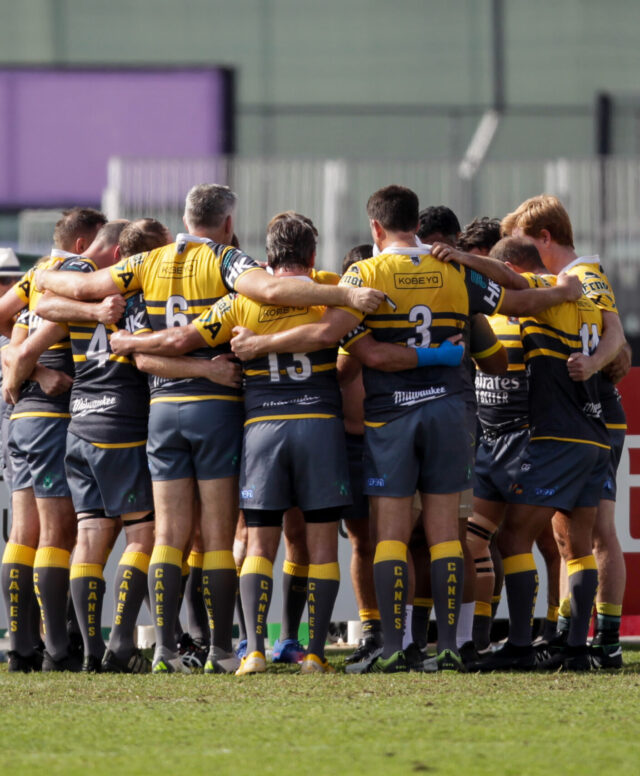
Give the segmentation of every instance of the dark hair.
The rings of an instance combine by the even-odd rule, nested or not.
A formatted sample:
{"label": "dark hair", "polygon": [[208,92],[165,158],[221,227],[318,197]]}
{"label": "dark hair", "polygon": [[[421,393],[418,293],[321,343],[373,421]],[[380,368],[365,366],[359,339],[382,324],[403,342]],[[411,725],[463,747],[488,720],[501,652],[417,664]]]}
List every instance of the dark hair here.
{"label": "dark hair", "polygon": [[53,241],[56,248],[70,252],[74,251],[76,239],[84,237],[90,243],[95,237],[100,228],[108,222],[105,215],[99,211],[91,208],[84,208],[76,207],[62,212],[62,218],[59,219],[54,228]]}
{"label": "dark hair", "polygon": [[455,243],[461,230],[460,224],[458,218],[452,210],[444,205],[438,206],[430,206],[420,211],[417,234],[420,240],[424,242],[432,242],[432,237],[437,235],[445,240],[443,241]]}
{"label": "dark hair", "polygon": [[390,185],[375,192],[369,198],[366,209],[369,218],[378,221],[384,229],[393,232],[414,232],[417,226],[419,205],[417,195],[408,188],[396,185]]}
{"label": "dark hair", "polygon": [[487,217],[479,217],[472,220],[464,229],[458,240],[458,246],[460,249],[468,252],[474,249],[488,253],[496,243],[500,240],[501,234],[501,227],[500,220]]}
{"label": "dark hair", "polygon": [[508,261],[513,264],[526,271],[537,272],[546,272],[546,269],[542,261],[537,247],[526,239],[513,237],[505,237],[495,244],[488,255],[503,262]]}
{"label": "dark hair", "polygon": [[268,266],[274,269],[300,267],[310,268],[313,256],[316,249],[316,239],[317,231],[311,220],[304,216],[291,212],[277,214],[268,224],[266,239],[266,249]]}
{"label": "dark hair", "polygon": [[120,235],[119,242],[120,252],[123,257],[127,257],[167,245],[171,240],[171,235],[166,226],[156,219],[150,218],[143,218],[131,222],[125,226]]}
{"label": "dark hair", "polygon": [[343,259],[342,268],[342,274],[344,274],[352,264],[358,261],[372,257],[373,253],[373,248],[372,244],[360,244],[350,249]]}

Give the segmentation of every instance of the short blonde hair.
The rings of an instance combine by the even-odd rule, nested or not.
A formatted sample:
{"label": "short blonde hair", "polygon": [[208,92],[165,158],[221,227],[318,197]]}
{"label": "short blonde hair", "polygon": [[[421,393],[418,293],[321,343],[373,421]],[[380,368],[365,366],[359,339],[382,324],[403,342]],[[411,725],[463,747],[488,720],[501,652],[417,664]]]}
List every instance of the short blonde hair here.
{"label": "short blonde hair", "polygon": [[506,215],[501,222],[501,231],[504,237],[511,235],[515,228],[519,228],[527,235],[535,238],[539,237],[542,230],[546,229],[554,241],[562,246],[574,247],[572,227],[567,211],[556,196],[548,194],[543,194],[525,200],[516,210]]}

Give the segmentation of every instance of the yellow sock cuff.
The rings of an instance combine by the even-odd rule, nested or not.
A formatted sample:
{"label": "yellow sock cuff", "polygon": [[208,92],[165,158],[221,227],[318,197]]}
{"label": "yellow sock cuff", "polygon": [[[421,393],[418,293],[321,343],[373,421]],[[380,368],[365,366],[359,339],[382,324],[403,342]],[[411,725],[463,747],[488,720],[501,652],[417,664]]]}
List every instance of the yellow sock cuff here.
{"label": "yellow sock cuff", "polygon": [[183,577],[187,576],[190,574],[191,568],[186,559],[183,559],[181,567],[181,573]]}
{"label": "yellow sock cuff", "polygon": [[491,604],[484,601],[476,601],[475,604],[474,615],[479,616],[492,617],[492,609]]}
{"label": "yellow sock cuff", "polygon": [[231,550],[221,550],[219,551],[209,551],[204,553],[203,562],[203,569],[211,570],[236,569],[236,564]]}
{"label": "yellow sock cuff", "polygon": [[309,564],[309,573],[308,575],[309,579],[318,579],[340,581],[340,572],[339,565],[336,561],[331,563],[321,564]]}
{"label": "yellow sock cuff", "polygon": [[579,572],[589,570],[597,570],[595,558],[592,554],[590,555],[567,561],[567,571],[568,577]]}
{"label": "yellow sock cuff", "polygon": [[38,549],[35,554],[34,561],[34,567],[55,567],[68,569],[70,565],[70,552],[56,547],[44,547]]}
{"label": "yellow sock cuff", "polygon": [[510,556],[503,559],[503,567],[505,575],[520,573],[531,571],[536,571],[536,567],[534,557],[532,553],[526,553],[517,555]]}
{"label": "yellow sock cuff", "polygon": [[132,566],[147,575],[150,563],[150,557],[148,554],[140,552],[124,552],[118,564],[121,566]]}
{"label": "yellow sock cuff", "polygon": [[571,604],[569,598],[563,598],[560,602],[558,611],[559,615],[565,618],[570,618],[571,614]]}
{"label": "yellow sock cuff", "polygon": [[420,597],[414,597],[413,607],[431,608],[433,605],[432,599]]}
{"label": "yellow sock cuff", "polygon": [[463,558],[463,553],[462,546],[459,540],[453,540],[455,541],[442,542],[431,546],[430,550],[431,562],[433,562],[447,558]]}
{"label": "yellow sock cuff", "polygon": [[375,549],[374,563],[389,561],[399,561],[406,562],[407,556],[407,546],[404,542],[391,540],[379,541]]}
{"label": "yellow sock cuff", "polygon": [[596,610],[598,614],[615,617],[620,617],[622,613],[622,605],[612,604],[604,602],[596,603]]}
{"label": "yellow sock cuff", "polygon": [[150,560],[150,565],[154,565],[162,563],[182,567],[182,560],[183,554],[181,549],[169,546],[158,545],[153,548]]}
{"label": "yellow sock cuff", "polygon": [[558,618],[559,611],[559,607],[555,606],[549,606],[547,610],[546,620],[553,622],[557,622]]}
{"label": "yellow sock cuff", "polygon": [[249,556],[245,558],[240,574],[241,577],[250,574],[259,574],[273,579],[273,563],[266,558],[259,556]]}
{"label": "yellow sock cuff", "polygon": [[381,620],[379,609],[359,609],[359,618],[361,622],[373,620]]}
{"label": "yellow sock cuff", "polygon": [[188,565],[192,568],[197,568],[202,569],[204,557],[204,553],[195,552],[191,552],[188,557],[187,561]]}
{"label": "yellow sock cuff", "polygon": [[300,577],[308,577],[309,565],[302,565],[291,562],[285,559],[283,563],[283,572],[288,575]]}
{"label": "yellow sock cuff", "polygon": [[93,563],[75,563],[71,565],[70,572],[70,580],[86,577],[97,578],[103,580],[103,569],[102,565]]}
{"label": "yellow sock cuff", "polygon": [[36,553],[36,549],[29,546],[8,542],[3,553],[2,563],[9,564],[18,564],[33,567]]}
{"label": "yellow sock cuff", "polygon": [[491,599],[491,604],[499,604],[501,600],[501,595],[493,595]]}

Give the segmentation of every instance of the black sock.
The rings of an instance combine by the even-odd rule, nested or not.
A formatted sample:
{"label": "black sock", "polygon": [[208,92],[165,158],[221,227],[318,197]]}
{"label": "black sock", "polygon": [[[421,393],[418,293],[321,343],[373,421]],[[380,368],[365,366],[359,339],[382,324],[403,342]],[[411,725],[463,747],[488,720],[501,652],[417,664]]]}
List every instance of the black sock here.
{"label": "black sock", "polygon": [[324,649],[333,610],[339,587],[340,572],[338,562],[322,564],[310,564],[307,585],[307,600],[309,619],[309,637],[308,654],[314,654],[324,661]]}
{"label": "black sock", "polygon": [[407,545],[401,541],[388,540],[378,542],[375,553],[373,570],[377,601],[380,613],[384,644],[383,649],[383,658],[389,658],[396,652],[402,649],[408,584]]}
{"label": "black sock", "polygon": [[412,630],[412,640],[421,650],[426,648],[428,640],[428,626],[433,604],[433,600],[429,598],[414,598],[412,618],[411,626]]}
{"label": "black sock", "polygon": [[266,558],[258,556],[245,557],[239,580],[240,595],[247,626],[247,656],[256,651],[265,654],[265,639],[267,631],[267,616],[272,594],[273,582],[273,564]]}
{"label": "black sock", "polygon": [[178,604],[182,579],[182,549],[157,544],[153,550],[150,560],[148,581],[149,589],[149,594],[155,630],[156,648],[163,647],[172,652],[177,652],[175,632],[176,624],[178,617]]}
{"label": "black sock", "polygon": [[190,572],[185,591],[184,600],[187,613],[187,619],[189,634],[198,644],[209,644],[210,637],[207,611],[204,601],[202,589],[202,575],[203,553],[191,552],[188,559]]}
{"label": "black sock", "polygon": [[69,575],[70,553],[60,548],[52,547],[45,547],[37,549],[34,561],[34,590],[40,607],[44,631],[44,637],[46,650],[55,662],[68,656],[69,638],[67,630],[66,603],[69,591]]}
{"label": "black sock", "polygon": [[507,557],[503,559],[509,614],[509,642],[518,646],[529,646],[532,642],[532,633],[534,612],[538,588],[538,576],[533,555],[529,553]]}
{"label": "black sock", "polygon": [[297,641],[299,628],[307,599],[307,586],[308,566],[299,565],[285,560],[283,566],[283,579],[282,583],[283,599],[282,622],[279,640],[292,639]]}
{"label": "black sock", "polygon": [[480,651],[485,650],[489,647],[492,621],[492,609],[491,604],[483,601],[476,601],[475,608],[473,626],[473,640],[475,648]]}
{"label": "black sock", "polygon": [[464,565],[462,547],[459,539],[436,544],[430,547],[431,561],[431,581],[438,636],[438,653],[445,649],[457,652],[456,639],[458,620],[462,598],[464,573]]}
{"label": "black sock", "polygon": [[109,643],[109,648],[119,659],[128,660],[136,646],[134,637],[137,618],[143,601],[147,592],[147,584],[150,556],[145,553],[137,552],[125,552],[121,557],[116,572],[114,584],[115,612]]}
{"label": "black sock", "polygon": [[567,561],[567,568],[571,605],[571,618],[567,642],[568,646],[581,646],[586,645],[591,616],[598,585],[598,573],[594,555],[589,555],[576,559]]}
{"label": "black sock", "polygon": [[232,551],[221,550],[204,552],[202,579],[204,601],[207,607],[209,618],[209,625],[211,632],[211,644],[227,652],[232,652],[233,617],[238,581],[236,567]]}
{"label": "black sock", "polygon": [[30,656],[34,650],[34,643],[32,623],[33,608],[36,604],[33,585],[33,565],[36,552],[34,548],[9,542],[5,548],[2,562],[1,577],[1,586],[6,609],[10,649],[25,657]]}
{"label": "black sock", "polygon": [[83,641],[85,657],[92,656],[101,660],[104,654],[105,648],[101,630],[102,608],[105,590],[105,585],[102,565],[89,563],[73,563],[70,570],[70,589],[74,607]]}

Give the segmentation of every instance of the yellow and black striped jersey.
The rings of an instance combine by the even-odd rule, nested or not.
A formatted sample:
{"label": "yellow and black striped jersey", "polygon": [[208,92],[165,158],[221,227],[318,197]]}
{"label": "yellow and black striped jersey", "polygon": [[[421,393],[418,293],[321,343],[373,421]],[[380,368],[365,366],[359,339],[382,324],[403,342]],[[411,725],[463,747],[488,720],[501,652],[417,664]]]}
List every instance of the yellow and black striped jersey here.
{"label": "yellow and black striped jersey", "polygon": [[[247,272],[261,268],[254,260],[234,247],[217,244],[205,238],[181,234],[173,244],[127,258],[112,267],[111,275],[120,292],[143,291],[150,328],[154,330],[187,325],[203,313],[218,299],[234,289],[236,280]],[[239,392],[227,387],[216,385],[204,378],[182,379],[152,378],[151,383],[152,403],[180,399],[188,400],[219,399],[240,400]],[[192,356],[210,358],[222,352],[229,352],[229,346],[225,344],[213,350],[207,347],[189,354]]]}
{"label": "yellow and black striped jersey", "polygon": [[[144,302],[141,293],[131,292],[126,295],[126,306],[123,316],[117,324],[106,325],[98,322],[69,322],[69,328],[75,373],[70,402],[71,420],[69,428],[74,434],[87,441],[95,444],[124,446],[145,443],[147,436],[149,394],[146,376],[139,372],[130,356],[116,356],[110,349],[110,335],[120,329],[133,330],[136,326],[137,318],[144,313]],[[97,266],[89,259],[74,256],[62,264],[60,271],[93,272]]]}
{"label": "yellow and black striped jersey", "polygon": [[[247,424],[262,420],[335,417],[341,415],[341,400],[336,374],[337,346],[310,353],[272,353],[243,363]],[[205,340],[213,347],[230,340],[234,325],[244,326],[260,334],[272,333],[319,321],[324,312],[325,307],[296,307],[260,304],[240,295],[232,294],[220,300],[193,322]]]}
{"label": "yellow and black striped jersey", "polygon": [[[583,292],[602,311],[618,314],[614,292],[597,255],[587,257],[579,257],[563,269],[565,271],[580,278],[583,286]],[[618,429],[626,429],[626,418],[619,393],[606,375],[602,374],[600,382],[600,395],[606,424],[609,428]]]}
{"label": "yellow and black striped jersey", "polygon": [[[14,407],[11,418],[30,416],[61,417],[69,417],[70,390],[53,397],[44,393],[37,382],[28,380],[23,384],[18,401]],[[43,320],[34,312],[42,293],[36,289],[34,278],[36,267],[27,271],[13,287],[13,291],[25,305],[25,309],[21,312],[15,325],[26,330],[32,335]],[[49,348],[38,358],[38,363],[48,368],[57,370],[73,376],[73,366],[69,336],[65,336],[62,340]],[[54,269],[59,266],[61,260],[74,255],[61,251],[52,251],[51,256],[39,264],[37,269]]]}
{"label": "yellow and black striped jersey", "polygon": [[528,421],[528,386],[525,368],[520,330],[520,322],[518,318],[497,314],[490,317],[488,321],[498,340],[506,349],[509,363],[507,373],[503,375],[489,375],[478,369],[476,373],[475,384],[478,407],[478,417],[484,429],[507,428],[526,425]]}
{"label": "yellow and black striped jersey", "polygon": [[[428,247],[405,248],[406,253],[385,253],[353,264],[341,279],[341,285],[366,286],[377,288],[385,293],[385,300],[375,313],[366,315],[352,308],[344,308],[363,322],[344,341],[346,348],[369,329],[377,340],[413,347],[437,346],[451,336],[468,328],[470,315],[477,313],[492,314],[499,309],[504,292],[500,286],[480,273],[468,270],[454,263],[443,263],[430,256]],[[363,375],[366,392],[365,413],[368,423],[386,422],[424,402],[455,394],[474,393],[469,368],[463,364],[458,367],[436,366],[420,367],[400,372],[382,372],[363,367]]]}
{"label": "yellow and black striped jersey", "polygon": [[[567,360],[572,353],[577,352],[589,355],[596,350],[602,331],[602,314],[591,300],[584,296],[576,302],[566,302],[552,307],[536,316],[520,318],[521,336],[529,386],[529,406],[531,438],[586,443],[609,448],[609,436],[604,421],[599,393],[600,374],[593,375],[588,381],[573,381],[568,373]],[[556,276],[538,276],[524,273],[531,287],[554,284]]]}

